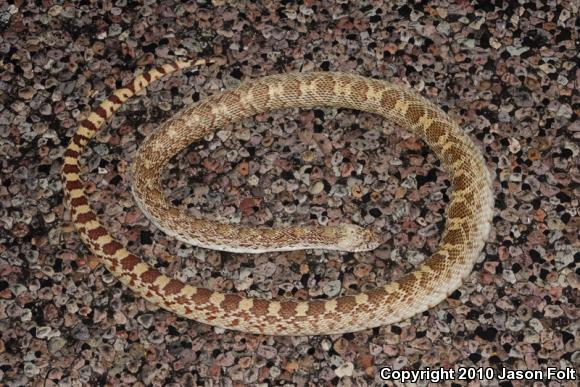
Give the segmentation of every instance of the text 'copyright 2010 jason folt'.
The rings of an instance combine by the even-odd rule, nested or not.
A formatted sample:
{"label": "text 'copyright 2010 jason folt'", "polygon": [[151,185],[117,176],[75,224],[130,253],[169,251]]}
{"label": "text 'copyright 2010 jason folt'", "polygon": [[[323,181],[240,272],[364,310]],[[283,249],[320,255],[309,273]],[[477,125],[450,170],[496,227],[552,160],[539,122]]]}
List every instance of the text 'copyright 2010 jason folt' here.
{"label": "text 'copyright 2010 jason folt'", "polygon": [[434,382],[460,380],[488,380],[511,381],[515,380],[530,381],[535,381],[554,380],[561,381],[578,380],[578,376],[575,369],[570,367],[566,368],[547,367],[540,370],[513,370],[505,368],[477,367],[461,367],[453,369],[446,369],[442,368],[434,369],[428,368],[421,370],[394,370],[388,367],[380,368],[380,378],[386,381],[411,382],[426,381]]}

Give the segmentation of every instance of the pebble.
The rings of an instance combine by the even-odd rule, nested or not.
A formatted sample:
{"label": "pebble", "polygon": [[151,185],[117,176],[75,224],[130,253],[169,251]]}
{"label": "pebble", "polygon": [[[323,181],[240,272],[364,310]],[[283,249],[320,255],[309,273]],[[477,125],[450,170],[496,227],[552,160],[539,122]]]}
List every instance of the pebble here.
{"label": "pebble", "polygon": [[49,326],[45,326],[37,328],[36,333],[36,337],[40,339],[46,338],[51,334],[52,328]]}
{"label": "pebble", "polygon": [[20,89],[18,92],[18,96],[23,99],[25,100],[29,100],[33,98],[36,95],[37,91],[32,87],[27,87]]}
{"label": "pebble", "polygon": [[314,195],[318,195],[319,194],[323,191],[324,187],[324,186],[323,182],[319,181],[317,181],[311,186],[309,190],[310,194]]}
{"label": "pebble", "polygon": [[267,345],[260,345],[257,350],[257,354],[262,357],[266,359],[274,359],[277,355],[277,350],[275,347]]}
{"label": "pebble", "polygon": [[254,271],[255,274],[266,278],[272,277],[276,271],[277,267],[273,262],[265,262],[257,267]]}
{"label": "pebble", "polygon": [[235,132],[234,135],[238,140],[245,141],[249,141],[251,137],[251,131],[247,128],[242,128],[244,129]]}
{"label": "pebble", "polygon": [[331,281],[324,285],[323,290],[324,294],[325,294],[330,297],[334,297],[338,295],[340,293],[341,289],[341,281],[337,280],[335,281]]}
{"label": "pebble", "polygon": [[529,47],[523,46],[524,47],[510,46],[512,45],[506,47],[506,48],[510,55],[515,56],[519,56],[529,50]]}
{"label": "pebble", "polygon": [[26,362],[24,365],[24,374],[29,377],[34,377],[40,373],[40,369],[34,364],[29,362]]}
{"label": "pebble", "polygon": [[353,363],[349,362],[346,362],[339,367],[335,369],[335,374],[340,378],[346,377],[347,376],[349,377],[353,375],[354,367]]}
{"label": "pebble", "polygon": [[49,352],[53,354],[61,350],[66,345],[66,341],[64,338],[60,337],[54,337],[49,340],[48,344],[48,348]]}
{"label": "pebble", "polygon": [[154,319],[153,315],[151,314],[143,314],[138,317],[137,320],[141,326],[142,326],[147,329],[148,328],[149,328],[153,325]]}
{"label": "pebble", "polygon": [[87,326],[81,323],[78,323],[72,330],[72,337],[77,340],[87,340],[91,337],[90,336],[89,330]]}
{"label": "pebble", "polygon": [[556,318],[562,316],[564,312],[563,311],[559,306],[555,305],[547,305],[544,309],[544,316],[548,317],[549,318]]}

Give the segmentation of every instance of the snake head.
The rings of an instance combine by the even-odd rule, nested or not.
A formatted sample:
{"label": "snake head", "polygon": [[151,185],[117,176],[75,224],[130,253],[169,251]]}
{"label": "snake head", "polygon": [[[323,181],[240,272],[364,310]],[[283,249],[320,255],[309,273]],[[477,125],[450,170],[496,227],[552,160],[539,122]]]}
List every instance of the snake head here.
{"label": "snake head", "polygon": [[336,227],[338,236],[336,250],[355,252],[373,250],[379,246],[382,242],[382,241],[379,235],[372,231],[352,224],[343,224]]}

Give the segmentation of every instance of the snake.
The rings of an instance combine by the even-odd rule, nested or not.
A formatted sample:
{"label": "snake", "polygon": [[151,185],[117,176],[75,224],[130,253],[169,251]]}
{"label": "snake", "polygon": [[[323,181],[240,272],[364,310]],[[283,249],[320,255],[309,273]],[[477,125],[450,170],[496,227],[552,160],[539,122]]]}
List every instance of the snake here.
{"label": "snake", "polygon": [[88,143],[112,115],[130,98],[156,80],[179,70],[207,63],[200,59],[167,63],[136,76],[123,87],[118,88],[80,122],[63,155],[62,175],[65,206],[72,222],[82,241],[103,266],[139,297],[177,315],[216,327],[256,334],[293,336],[338,334],[363,330],[401,322],[429,309],[443,301],[459,288],[475,266],[490,232],[493,210],[492,181],[483,155],[471,139],[446,112],[411,89],[383,80],[342,72],[302,72],[277,74],[240,82],[237,86],[223,90],[185,107],[159,126],[158,130],[145,139],[136,154],[131,167],[133,193],[139,207],[154,224],[177,239],[205,248],[245,253],[307,249],[333,249],[351,251],[372,250],[382,243],[380,236],[352,223],[331,227],[313,226],[255,227],[198,219],[175,207],[164,197],[160,176],[164,165],[184,147],[213,133],[216,129],[255,115],[280,109],[328,107],[353,109],[379,115],[386,121],[419,137],[430,147],[439,160],[441,169],[449,176],[451,192],[445,214],[445,225],[435,251],[412,271],[391,282],[354,294],[308,299],[248,297],[244,292],[222,292],[186,283],[163,273],[132,252],[104,227],[90,203],[82,168],[81,158]]}

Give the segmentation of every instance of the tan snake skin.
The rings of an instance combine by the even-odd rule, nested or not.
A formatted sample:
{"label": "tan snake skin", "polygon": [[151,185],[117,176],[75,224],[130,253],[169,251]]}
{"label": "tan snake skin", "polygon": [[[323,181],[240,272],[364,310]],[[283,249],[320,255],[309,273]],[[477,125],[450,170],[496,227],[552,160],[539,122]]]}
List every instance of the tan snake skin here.
{"label": "tan snake skin", "polygon": [[[166,276],[130,252],[103,227],[91,207],[81,177],[80,158],[85,146],[110,116],[131,96],[165,74],[196,64],[192,62],[175,62],[141,75],[124,88],[117,90],[85,119],[72,138],[64,156],[63,174],[65,201],[82,240],[119,280],[143,298],[169,311],[211,325],[253,333],[279,335],[301,335],[332,334],[355,331],[401,321],[436,305],[461,285],[463,279],[470,273],[490,230],[493,202],[490,177],[482,157],[473,143],[445,113],[420,96],[384,81],[348,74],[331,72],[284,74],[252,80],[186,108],[162,125],[159,131],[146,140],[134,163],[134,192],[139,198],[139,205],[163,230],[178,225],[170,234],[197,244],[235,251],[265,251],[272,247],[284,250],[322,246],[329,241],[341,241],[339,247],[355,250],[374,248],[378,242],[376,235],[355,227],[339,227],[335,229],[293,227],[277,235],[275,230],[236,229],[234,233],[225,226],[190,218],[173,208],[161,194],[159,176],[162,166],[187,144],[229,123],[263,112],[283,108],[308,108],[324,106],[344,107],[375,113],[421,137],[435,152],[452,181],[452,195],[447,211],[446,227],[436,252],[414,271],[387,285],[354,295],[343,296],[332,299],[304,301],[253,299],[238,293],[222,293],[186,284]],[[282,239],[282,243],[272,243],[274,239]]]}

